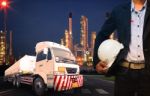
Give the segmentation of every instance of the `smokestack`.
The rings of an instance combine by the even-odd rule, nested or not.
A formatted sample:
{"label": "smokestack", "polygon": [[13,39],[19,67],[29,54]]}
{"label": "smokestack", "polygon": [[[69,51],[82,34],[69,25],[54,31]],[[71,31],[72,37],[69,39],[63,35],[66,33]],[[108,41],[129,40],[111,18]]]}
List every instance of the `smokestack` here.
{"label": "smokestack", "polygon": [[9,55],[12,56],[13,55],[12,52],[12,31],[10,31],[10,43],[9,47],[10,45],[9,51]]}
{"label": "smokestack", "polygon": [[72,35],[72,13],[70,11],[69,16],[69,34]]}
{"label": "smokestack", "polygon": [[12,31],[10,31],[10,40],[9,44],[10,42],[9,49],[9,64],[14,64],[15,60],[13,54],[13,49],[12,45],[13,47],[12,42],[12,37],[13,39],[12,35]]}
{"label": "smokestack", "polygon": [[80,25],[81,23],[81,33],[80,44],[83,46],[84,50],[88,50],[88,18],[85,16],[81,16]]}
{"label": "smokestack", "polygon": [[72,18],[72,13],[70,12],[69,14],[69,18]]}
{"label": "smokestack", "polygon": [[72,13],[70,11],[69,16],[69,24],[68,28],[69,26],[68,31],[69,35],[68,39],[69,45],[68,46],[70,47],[68,47],[72,52],[73,50],[73,44],[72,31]]}

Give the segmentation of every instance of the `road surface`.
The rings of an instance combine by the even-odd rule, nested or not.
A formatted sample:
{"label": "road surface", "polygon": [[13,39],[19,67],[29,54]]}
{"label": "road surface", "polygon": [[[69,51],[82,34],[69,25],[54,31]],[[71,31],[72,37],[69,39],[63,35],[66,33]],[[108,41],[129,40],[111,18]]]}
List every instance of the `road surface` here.
{"label": "road surface", "polygon": [[[44,95],[47,96],[113,96],[114,82],[112,81],[103,80],[101,75],[84,75],[84,86],[82,88],[75,90],[71,90],[64,92],[58,92],[60,93],[56,92],[49,91]],[[2,79],[2,76],[0,79],[0,96],[35,96],[31,87],[29,86],[25,86],[25,85],[18,89],[13,87],[12,84],[4,83]]]}

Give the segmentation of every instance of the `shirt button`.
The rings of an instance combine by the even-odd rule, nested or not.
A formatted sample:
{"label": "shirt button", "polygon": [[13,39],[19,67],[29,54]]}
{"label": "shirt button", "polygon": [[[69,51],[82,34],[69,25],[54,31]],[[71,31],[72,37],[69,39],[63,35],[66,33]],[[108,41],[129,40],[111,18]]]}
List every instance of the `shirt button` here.
{"label": "shirt button", "polygon": [[140,47],[140,45],[137,46]]}
{"label": "shirt button", "polygon": [[137,56],[140,57],[140,55]]}
{"label": "shirt button", "polygon": [[138,39],[140,36],[141,35],[137,35]]}
{"label": "shirt button", "polygon": [[139,27],[139,25],[136,26]]}

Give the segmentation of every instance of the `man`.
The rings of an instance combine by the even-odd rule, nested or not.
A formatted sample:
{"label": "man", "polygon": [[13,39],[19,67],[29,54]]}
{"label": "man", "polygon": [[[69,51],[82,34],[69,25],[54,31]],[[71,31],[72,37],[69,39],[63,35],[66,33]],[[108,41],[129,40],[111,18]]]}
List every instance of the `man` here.
{"label": "man", "polygon": [[[98,73],[106,73],[106,75],[110,76],[114,75],[116,77],[115,80],[115,96],[150,96],[150,1],[148,0],[131,0],[131,2],[126,4],[123,4],[114,8],[111,14],[111,15],[105,22],[101,29],[96,38],[94,52],[94,58],[93,56],[95,68]],[[107,67],[105,62],[99,60],[97,54],[99,45],[105,40],[109,38],[110,34],[116,30],[117,32],[117,37],[118,41],[124,45],[124,49],[120,51],[120,52],[117,57],[111,68],[107,71]]]}

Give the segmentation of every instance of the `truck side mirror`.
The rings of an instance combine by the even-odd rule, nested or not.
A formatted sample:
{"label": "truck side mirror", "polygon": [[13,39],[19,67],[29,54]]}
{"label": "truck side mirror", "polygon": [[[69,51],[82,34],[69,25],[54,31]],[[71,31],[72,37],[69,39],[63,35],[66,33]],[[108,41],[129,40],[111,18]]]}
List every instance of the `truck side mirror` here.
{"label": "truck side mirror", "polygon": [[46,48],[44,48],[43,52],[44,54],[48,54],[48,49]]}

